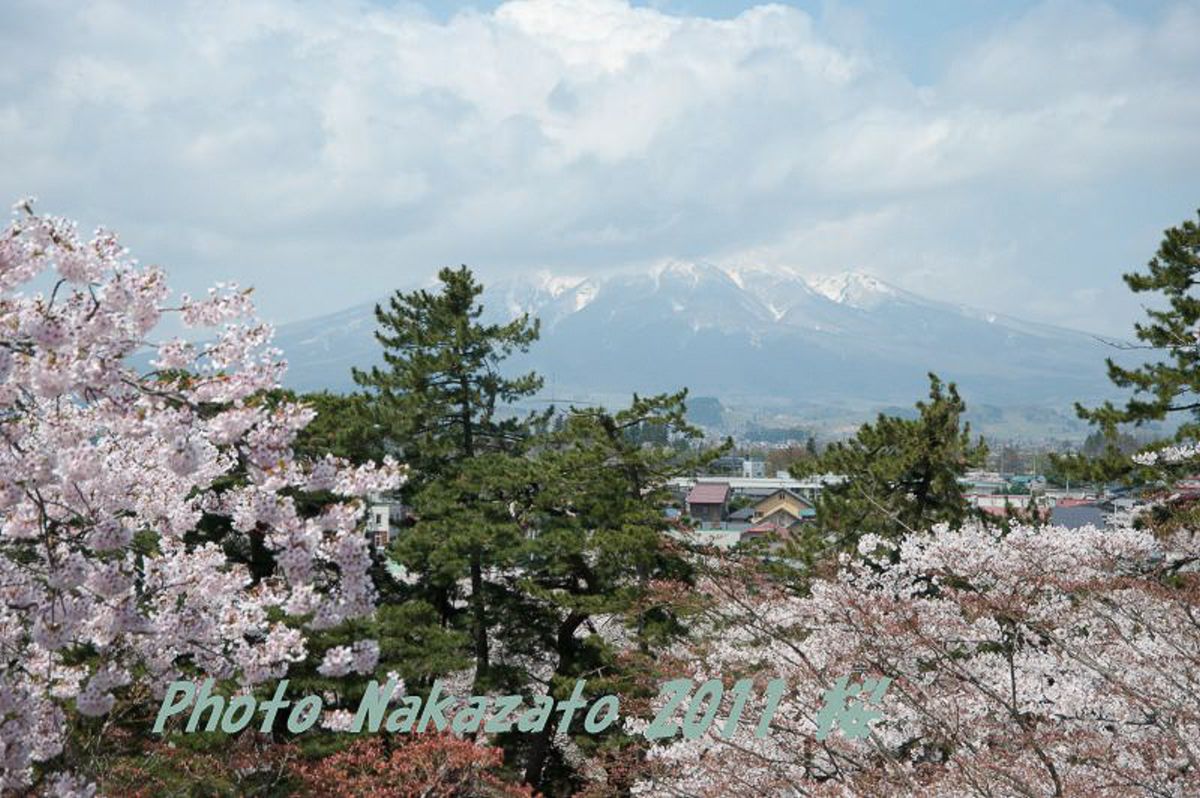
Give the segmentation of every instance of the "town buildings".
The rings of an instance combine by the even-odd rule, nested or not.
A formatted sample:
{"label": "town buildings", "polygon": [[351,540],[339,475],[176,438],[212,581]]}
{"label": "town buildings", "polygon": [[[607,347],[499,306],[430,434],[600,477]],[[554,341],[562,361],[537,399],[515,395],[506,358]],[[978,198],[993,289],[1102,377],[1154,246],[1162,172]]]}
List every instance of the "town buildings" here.
{"label": "town buildings", "polygon": [[787,537],[815,517],[815,497],[831,477],[806,480],[786,478],[734,478],[700,477],[674,480],[671,485],[677,496],[682,496],[686,517],[690,520],[698,533],[720,538],[723,546],[769,535]]}

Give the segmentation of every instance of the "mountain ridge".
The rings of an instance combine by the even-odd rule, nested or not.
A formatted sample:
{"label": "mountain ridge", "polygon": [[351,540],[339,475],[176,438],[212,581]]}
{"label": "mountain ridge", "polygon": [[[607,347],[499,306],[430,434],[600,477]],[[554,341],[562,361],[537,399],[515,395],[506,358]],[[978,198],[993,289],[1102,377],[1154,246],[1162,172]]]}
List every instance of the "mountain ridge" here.
{"label": "mountain ridge", "polygon": [[[843,406],[857,408],[909,404],[926,392],[928,371],[957,382],[968,400],[999,406],[1058,407],[1067,415],[1073,401],[1097,402],[1112,395],[1103,360],[1115,352],[1091,334],[926,298],[859,271],[809,279],[790,269],[726,268],[698,262],[668,261],[648,271],[571,277],[544,271],[489,283],[482,297],[485,319],[502,322],[525,312],[542,319],[542,336],[528,354],[513,357],[512,371],[535,369],[547,379],[547,393],[606,398],[689,386],[693,392],[752,407]],[[367,367],[381,361],[374,337],[373,303],[366,303],[328,315],[279,327],[276,340],[291,364],[286,384],[297,389],[351,390],[350,366]]]}

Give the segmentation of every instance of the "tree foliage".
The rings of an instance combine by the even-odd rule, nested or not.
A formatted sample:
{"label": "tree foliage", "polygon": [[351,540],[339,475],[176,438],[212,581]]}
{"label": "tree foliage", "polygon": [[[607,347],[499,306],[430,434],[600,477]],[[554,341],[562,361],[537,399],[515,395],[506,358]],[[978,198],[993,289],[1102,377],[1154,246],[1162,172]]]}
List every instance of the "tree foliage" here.
{"label": "tree foliage", "polygon": [[382,425],[375,419],[368,398],[362,394],[338,394],[322,391],[298,395],[295,399],[313,410],[317,416],[297,437],[294,448],[297,456],[315,461],[329,454],[356,463],[380,461],[389,454]]}
{"label": "tree foliage", "polygon": [[[900,544],[898,558],[849,558],[840,574],[815,581],[810,592],[799,597],[764,578],[759,569],[724,564],[698,587],[714,601],[681,672],[695,680],[751,678],[758,687],[734,736],[721,737],[719,722],[696,740],[671,739],[650,752],[637,793],[644,796],[815,795],[964,796],[1176,796],[1200,794],[1200,582],[1192,567],[1200,555],[1200,537],[1189,531],[1160,540],[1146,531],[1016,527],[1005,529],[968,523],[956,531],[943,527],[911,535]],[[856,740],[837,730],[821,741],[817,734],[826,692],[838,682],[883,676],[892,679],[867,739]],[[763,714],[764,683],[781,678],[787,689],[766,736],[752,733]],[[884,541],[867,538],[861,548],[869,553]],[[716,717],[728,716],[728,697]]]}
{"label": "tree foliage", "polygon": [[1125,425],[1140,426],[1169,419],[1181,421],[1174,436],[1176,443],[1200,441],[1200,298],[1195,291],[1200,284],[1200,224],[1187,220],[1166,230],[1156,255],[1150,260],[1145,271],[1125,274],[1123,279],[1132,292],[1154,296],[1160,301],[1145,308],[1146,320],[1135,324],[1135,335],[1140,344],[1133,350],[1161,353],[1160,359],[1134,367],[1122,366],[1110,358],[1106,361],[1109,379],[1120,388],[1132,390],[1123,407],[1107,401],[1095,409],[1076,404],[1077,415],[1099,428],[1108,443],[1099,456],[1059,458],[1057,468],[1078,478],[1098,481],[1154,479],[1156,473],[1148,472],[1123,449],[1120,429]]}
{"label": "tree foliage", "polygon": [[815,552],[853,549],[862,535],[870,533],[890,542],[941,522],[957,528],[974,515],[958,480],[970,468],[983,465],[988,450],[981,439],[972,442],[969,424],[961,420],[966,408],[953,383],[945,385],[931,373],[928,400],[916,403],[917,416],[911,419],[880,414],[874,423],[864,424],[850,440],[829,444],[819,456],[807,459],[793,467],[793,475],[837,475],[840,480],[825,486],[818,498],[816,528],[804,541],[805,556],[811,560]]}
{"label": "tree foliage", "polygon": [[473,642],[477,685],[485,684],[490,674],[489,610],[485,571],[505,567],[520,533],[506,513],[506,461],[520,454],[533,420],[511,413],[511,404],[536,392],[543,382],[535,373],[509,378],[500,373],[505,358],[526,349],[538,337],[538,323],[524,315],[506,324],[483,324],[482,287],[466,266],[439,271],[439,291],[396,292],[386,307],[376,306],[377,337],[386,367],[354,372],[354,380],[366,389],[371,412],[386,438],[398,448],[414,469],[410,498],[418,520],[395,550],[401,565],[417,576],[423,597],[442,612],[443,622],[450,621],[461,578],[469,579],[470,627]]}
{"label": "tree foliage", "polygon": [[[371,615],[376,596],[370,576],[371,557],[359,524],[365,493],[399,486],[403,475],[395,463],[357,467],[328,455],[313,463],[298,460],[291,449],[296,436],[312,419],[312,410],[291,401],[269,405],[255,399],[276,387],[285,367],[269,348],[270,328],[254,321],[248,293],[230,287],[198,300],[184,295],[173,308],[163,272],[131,262],[113,234],[102,231],[85,242],[67,220],[35,215],[28,205],[0,236],[0,590],[0,792],[15,793],[40,780],[45,789],[65,793],[86,782],[106,742],[104,718],[115,725],[130,707],[142,708],[174,678],[210,676],[227,686],[249,689],[280,678],[309,655],[307,635]],[[198,529],[207,516],[253,539],[272,561],[270,580],[261,578]],[[156,372],[142,375],[129,364],[130,355],[147,345],[164,313],[176,313],[184,326],[216,336],[201,346],[176,338],[154,344]],[[296,496],[317,492],[329,498],[313,515],[298,511]],[[32,290],[36,285],[52,285],[49,295]]]}
{"label": "tree foliage", "polygon": [[[527,654],[552,672],[549,692],[566,698],[576,678],[592,675],[593,690],[622,687],[628,678],[618,661],[622,645],[660,651],[681,637],[683,622],[671,601],[663,601],[661,585],[672,582],[685,590],[692,571],[679,548],[668,536],[669,524],[664,514],[670,479],[692,472],[724,450],[700,451],[685,445],[701,439],[702,433],[686,421],[686,392],[634,398],[630,406],[612,413],[601,408],[572,409],[559,430],[538,440],[536,451],[528,458],[529,500],[519,505],[520,524],[528,533],[519,558],[520,568],[509,581],[509,595],[520,597],[519,626],[505,630],[509,644],[532,634],[535,647]],[[525,778],[539,785],[552,738],[548,730],[531,741]],[[576,742],[586,751],[595,751],[604,740],[581,735]]]}
{"label": "tree foliage", "polygon": [[534,798],[531,790],[500,775],[501,753],[499,749],[485,747],[447,735],[429,735],[412,739],[390,749],[378,738],[357,741],[344,750],[316,762],[300,764],[295,768],[301,784],[295,794],[315,798]]}
{"label": "tree foliage", "polygon": [[413,489],[438,478],[479,454],[509,450],[523,438],[526,420],[504,413],[511,404],[540,390],[543,381],[534,372],[511,378],[501,375],[502,362],[515,352],[524,352],[539,336],[539,322],[523,315],[505,324],[486,324],[479,321],[485,309],[479,300],[483,289],[467,266],[444,269],[439,272],[440,289],[395,293],[386,306],[376,306],[375,314],[379,326],[374,336],[383,348],[384,368],[374,367],[368,371],[354,370],[354,380],[366,390],[383,433],[401,447],[403,456],[413,469]]}

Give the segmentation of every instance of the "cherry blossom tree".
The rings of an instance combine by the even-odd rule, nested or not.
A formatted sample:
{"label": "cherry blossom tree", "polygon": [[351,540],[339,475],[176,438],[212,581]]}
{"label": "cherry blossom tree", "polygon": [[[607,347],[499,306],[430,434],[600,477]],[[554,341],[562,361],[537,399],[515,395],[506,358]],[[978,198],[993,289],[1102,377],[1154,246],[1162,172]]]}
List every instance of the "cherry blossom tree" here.
{"label": "cherry blossom tree", "polygon": [[[397,463],[352,467],[333,458],[301,463],[291,454],[291,442],[314,414],[294,402],[269,407],[252,401],[257,392],[277,387],[286,366],[270,346],[271,328],[254,320],[249,292],[228,284],[199,299],[184,295],[172,304],[164,272],[132,261],[113,234],[101,230],[85,241],[70,221],[36,214],[24,201],[0,241],[0,793],[30,787],[57,794],[89,794],[86,780],[70,772],[81,762],[66,730],[80,718],[105,716],[121,695],[157,698],[172,679],[202,674],[250,686],[284,676],[290,664],[307,657],[305,628],[326,629],[370,613],[374,605],[368,544],[359,526],[364,493],[398,486],[404,475]],[[259,536],[275,558],[274,574],[257,581],[213,542],[199,543],[192,533],[205,514],[227,516],[233,529]],[[298,513],[293,496],[301,491],[328,491],[336,498],[315,516]],[[167,314],[206,343],[151,338]],[[147,346],[155,350],[154,371],[144,375],[129,364]]]}
{"label": "cherry blossom tree", "polygon": [[[837,574],[815,580],[801,597],[746,568],[722,562],[704,587],[714,602],[705,642],[695,646],[683,675],[725,681],[726,701],[709,731],[695,740],[669,738],[652,747],[637,795],[660,795],[1165,796],[1200,795],[1200,535],[1180,531],[1165,539],[1134,529],[1015,528],[1010,531],[969,526],[954,531],[943,526],[904,539],[894,565],[878,538],[863,538],[857,559],[844,554]],[[841,678],[856,679],[891,677],[868,738],[855,740],[836,731],[818,740],[818,716],[827,692]],[[739,727],[728,739],[721,736],[731,681],[751,677],[758,686]],[[781,677],[787,687],[765,737],[753,733],[764,709],[765,681]],[[632,730],[645,729],[645,722],[629,721]]]}

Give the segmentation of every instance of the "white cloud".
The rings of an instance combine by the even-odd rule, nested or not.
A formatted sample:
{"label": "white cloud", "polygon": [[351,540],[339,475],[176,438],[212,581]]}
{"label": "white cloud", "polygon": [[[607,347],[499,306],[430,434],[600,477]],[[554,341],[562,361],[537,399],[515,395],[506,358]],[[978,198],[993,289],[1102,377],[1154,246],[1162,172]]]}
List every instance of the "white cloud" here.
{"label": "white cloud", "polygon": [[[0,18],[0,189],[11,196],[38,193],[47,208],[122,229],[139,254],[168,264],[190,289],[224,276],[258,284],[267,311],[284,318],[309,315],[372,296],[445,263],[469,262],[487,271],[545,268],[576,274],[673,257],[770,261],[812,273],[863,267],[917,290],[1042,319],[1076,309],[1081,278],[1111,290],[1110,307],[1128,307],[1114,275],[1143,261],[1155,242],[1146,232],[1173,223],[1192,208],[1200,115],[1200,5],[1184,2],[1145,20],[1091,4],[1049,3],[964,45],[937,81],[918,87],[891,64],[822,32],[820,22],[789,6],[763,5],[726,20],[677,16],[615,0],[511,0],[490,13],[462,12],[442,23],[409,6],[290,2],[127,4],[101,0],[78,5],[6,4]],[[1126,228],[1099,221],[1125,212],[1133,215]],[[1049,289],[1035,306],[1026,302],[1033,284]],[[1110,238],[1079,242],[1098,227]]]}

